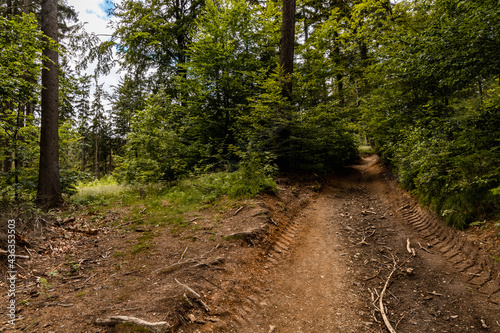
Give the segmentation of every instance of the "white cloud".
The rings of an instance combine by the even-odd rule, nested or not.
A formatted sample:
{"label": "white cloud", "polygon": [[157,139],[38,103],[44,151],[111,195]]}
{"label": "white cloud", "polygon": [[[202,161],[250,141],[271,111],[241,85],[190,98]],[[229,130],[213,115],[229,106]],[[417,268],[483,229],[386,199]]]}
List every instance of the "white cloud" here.
{"label": "white cloud", "polygon": [[87,22],[86,26],[87,32],[93,32],[99,35],[109,35],[113,32],[108,26],[110,18],[106,15],[108,14],[104,11],[105,5],[105,0],[67,0],[69,5],[73,7],[77,11],[80,22]]}
{"label": "white cloud", "polygon": [[[103,41],[109,40],[112,30],[109,26],[110,18],[104,10],[109,7],[109,3],[104,2],[107,0],[67,0],[68,4],[73,7],[78,14],[79,21],[85,23],[85,29],[90,33],[95,33]],[[108,92],[112,91],[112,86],[116,86],[119,82],[120,76],[117,72],[117,68],[114,68],[108,76],[100,78],[100,82],[105,84],[105,88]],[[90,67],[88,71],[93,71],[96,65]]]}

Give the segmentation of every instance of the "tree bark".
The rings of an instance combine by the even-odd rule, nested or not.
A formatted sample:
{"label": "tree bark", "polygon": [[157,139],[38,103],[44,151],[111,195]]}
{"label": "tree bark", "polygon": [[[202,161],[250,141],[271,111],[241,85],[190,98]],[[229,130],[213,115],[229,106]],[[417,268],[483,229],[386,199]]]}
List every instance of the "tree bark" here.
{"label": "tree bark", "polygon": [[[38,185],[37,202],[42,207],[47,209],[55,207],[61,204],[62,200],[59,167],[58,123],[58,92],[59,88],[58,75],[58,53],[54,50],[47,48],[42,52],[49,60],[43,60],[44,68],[42,72],[41,115],[40,160]],[[42,0],[41,7],[41,28],[45,35],[53,40],[57,43],[58,39],[57,0]]]}
{"label": "tree bark", "polygon": [[283,0],[282,21],[280,47],[280,64],[282,68],[284,77],[283,82],[282,95],[288,99],[291,99],[292,89],[292,82],[291,77],[293,73],[294,48],[295,36],[295,22],[296,0]]}

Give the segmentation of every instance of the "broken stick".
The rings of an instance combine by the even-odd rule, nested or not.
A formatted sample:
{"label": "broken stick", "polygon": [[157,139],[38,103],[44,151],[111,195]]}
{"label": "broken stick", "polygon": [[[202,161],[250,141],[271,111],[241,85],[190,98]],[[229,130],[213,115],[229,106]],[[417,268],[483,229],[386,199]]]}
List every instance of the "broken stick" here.
{"label": "broken stick", "polygon": [[159,333],[166,332],[167,328],[171,328],[171,325],[166,322],[148,322],[144,320],[135,317],[125,316],[112,316],[105,319],[96,319],[95,324],[103,326],[114,326],[118,324],[133,324],[151,330],[152,332]]}
{"label": "broken stick", "polygon": [[237,209],[233,215],[234,216],[235,216],[246,206],[242,206],[238,209]]}
{"label": "broken stick", "polygon": [[383,302],[383,298],[389,284],[391,278],[394,273],[397,269],[397,263],[393,256],[393,258],[394,266],[386,281],[383,289],[380,295],[379,300],[379,306],[382,317],[387,328],[391,333],[396,333],[396,332],[392,326],[386,314],[385,309]]}
{"label": "broken stick", "polygon": [[12,254],[9,252],[5,250],[0,250],[0,254],[8,255],[12,255],[16,257],[16,258],[29,259],[30,259],[30,257],[25,255],[13,254]]}
{"label": "broken stick", "polygon": [[413,255],[411,256],[416,256],[416,252],[414,248],[411,248],[410,241],[408,237],[407,242],[407,251],[411,254]]}
{"label": "broken stick", "polygon": [[201,295],[188,286],[184,284],[183,284],[176,279],[173,279],[177,282],[176,283],[183,287],[192,294],[195,298],[204,308],[207,312],[210,312],[210,309],[206,303],[205,304],[201,298]]}

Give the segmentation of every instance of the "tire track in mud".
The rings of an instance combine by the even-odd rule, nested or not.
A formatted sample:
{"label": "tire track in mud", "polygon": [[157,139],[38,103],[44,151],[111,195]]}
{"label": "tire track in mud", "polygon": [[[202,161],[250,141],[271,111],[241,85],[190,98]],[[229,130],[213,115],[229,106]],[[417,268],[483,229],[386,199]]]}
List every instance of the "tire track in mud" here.
{"label": "tire track in mud", "polygon": [[[447,227],[435,216],[422,208],[409,196],[396,186],[396,182],[377,170],[376,159],[371,158],[346,170],[345,174],[335,176],[324,182],[325,188],[314,200],[301,202],[286,219],[279,219],[271,209],[270,216],[273,225],[261,246],[260,260],[247,268],[252,277],[230,291],[235,295],[224,318],[224,328],[217,330],[202,330],[208,332],[250,332],[254,333],[283,332],[375,332],[386,331],[377,309],[370,300],[380,291],[390,270],[390,255],[395,255],[401,262],[408,257],[405,240],[410,239],[418,254],[407,266],[401,267],[393,279],[385,302],[391,319],[398,332],[500,332],[500,324],[497,318],[500,290],[497,264],[464,236],[463,232]],[[337,271],[329,267],[332,261],[336,262]],[[479,293],[469,291],[467,285]],[[309,275],[309,280],[300,275]]]}
{"label": "tire track in mud", "polygon": [[399,199],[400,210],[404,220],[412,226],[427,241],[429,246],[438,250],[452,265],[455,269],[464,275],[469,284],[470,284],[480,292],[488,296],[488,299],[495,304],[500,304],[500,267],[493,259],[481,252],[477,246],[469,241],[462,235],[460,231],[444,225],[443,221],[430,212],[421,208],[419,204],[405,193]]}
{"label": "tire track in mud", "polygon": [[[311,199],[307,198],[298,201],[295,205],[286,209],[296,213],[281,214],[281,217],[273,216],[270,212],[266,213],[266,220],[276,227],[266,235],[261,237],[259,241],[264,250],[264,252],[261,258],[260,267],[266,272],[281,264],[285,260],[289,257],[291,248],[295,245],[299,234],[303,227],[303,223],[304,211],[308,208],[311,203]],[[269,305],[267,301],[267,293],[269,290],[263,282],[263,281],[256,278],[253,285],[244,287],[242,291],[238,286],[232,292],[238,293],[241,292],[244,296],[233,303],[233,305],[230,316],[225,319],[225,324],[222,330],[215,330],[219,332],[247,332],[248,327],[252,326],[255,315],[265,311]],[[245,295],[249,291],[245,289],[251,289],[251,295]],[[266,333],[269,330],[263,329]]]}

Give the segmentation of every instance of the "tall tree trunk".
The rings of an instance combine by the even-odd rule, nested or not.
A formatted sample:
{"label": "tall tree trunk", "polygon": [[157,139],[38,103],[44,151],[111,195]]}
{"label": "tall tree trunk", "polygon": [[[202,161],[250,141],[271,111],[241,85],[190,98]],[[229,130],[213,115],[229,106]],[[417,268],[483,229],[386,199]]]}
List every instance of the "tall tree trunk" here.
{"label": "tall tree trunk", "polygon": [[99,179],[100,179],[100,169],[99,150],[99,133],[97,132],[95,133],[95,137],[94,164],[94,173],[96,178]]}
{"label": "tall tree trunk", "polygon": [[[281,94],[287,101],[291,102],[292,98],[292,80],[294,59],[295,25],[296,0],[283,0],[281,36],[280,43],[280,64],[282,69],[281,86]],[[291,111],[288,105],[278,109],[281,124],[275,131],[275,137],[274,148],[277,155],[277,161],[278,167],[282,170],[287,170],[290,166],[290,146],[289,142],[290,136],[290,132],[289,123],[291,119]]]}
{"label": "tall tree trunk", "polygon": [[85,171],[85,148],[83,144],[82,143],[81,152],[81,160],[80,171],[83,172]]}
{"label": "tall tree trunk", "polygon": [[[42,74],[41,113],[40,159],[38,184],[37,203],[47,209],[55,207],[62,203],[62,199],[59,166],[58,123],[58,92],[59,88],[58,75],[58,54],[56,51],[46,48],[43,53],[49,60],[44,60]],[[41,7],[42,20],[41,27],[45,35],[57,42],[58,40],[57,0],[42,0]]]}
{"label": "tall tree trunk", "polygon": [[283,0],[282,21],[280,47],[280,64],[282,68],[284,77],[282,92],[283,96],[290,100],[292,91],[292,82],[291,77],[293,73],[294,48],[295,36],[295,22],[296,0]]}

